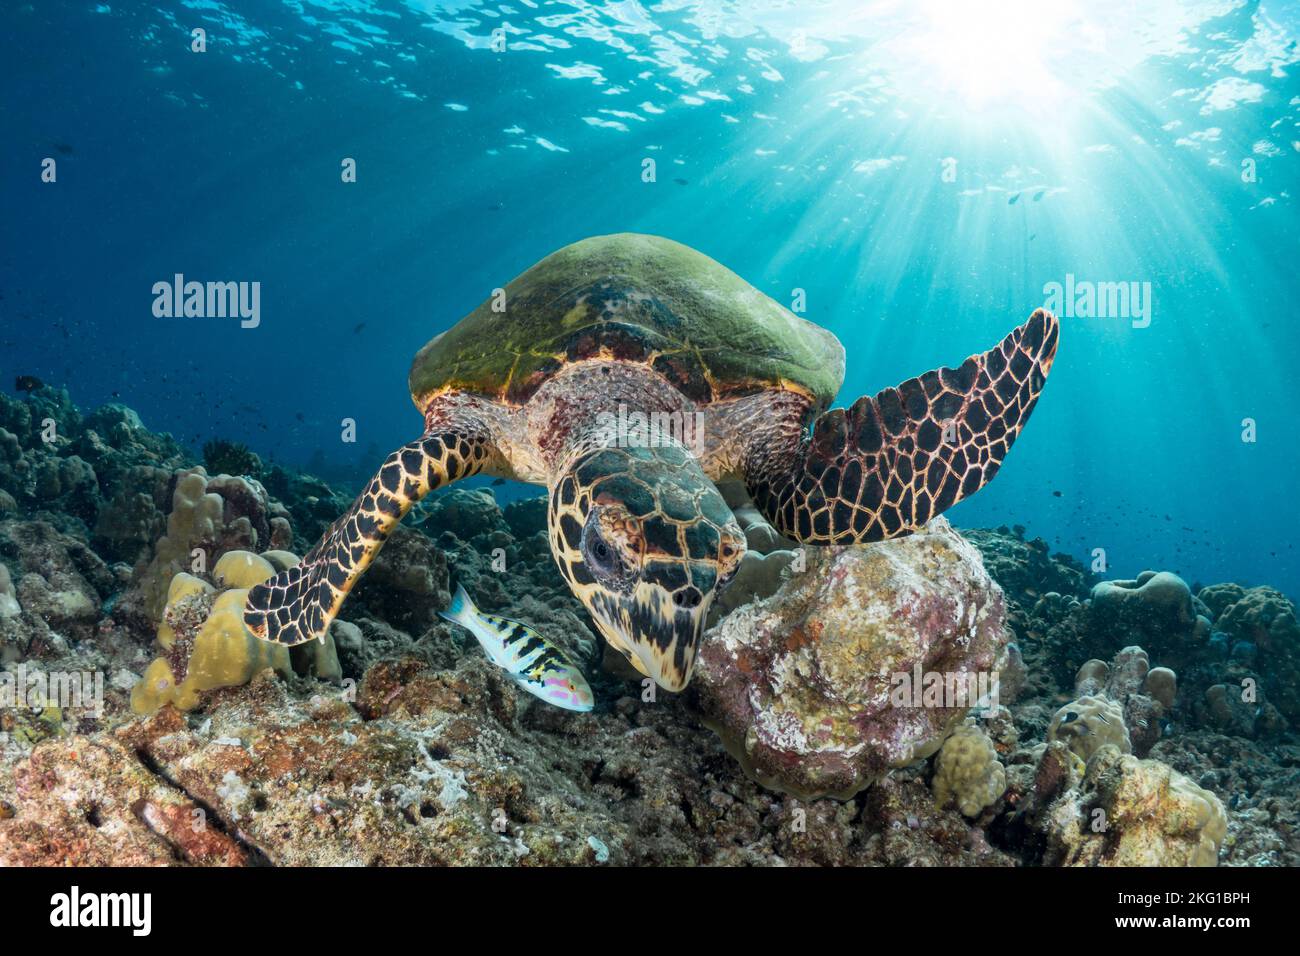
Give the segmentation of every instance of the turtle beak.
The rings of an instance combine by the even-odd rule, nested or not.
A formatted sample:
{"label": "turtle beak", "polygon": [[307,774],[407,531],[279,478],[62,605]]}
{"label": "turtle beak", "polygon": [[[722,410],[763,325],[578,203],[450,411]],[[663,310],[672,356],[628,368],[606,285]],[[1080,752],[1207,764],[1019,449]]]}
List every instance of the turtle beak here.
{"label": "turtle beak", "polygon": [[649,677],[666,690],[679,693],[689,683],[713,594],[704,595],[692,588],[674,601],[674,595],[661,587],[642,582],[627,595],[599,594],[592,608],[594,619],[609,643],[624,654],[639,672]]}

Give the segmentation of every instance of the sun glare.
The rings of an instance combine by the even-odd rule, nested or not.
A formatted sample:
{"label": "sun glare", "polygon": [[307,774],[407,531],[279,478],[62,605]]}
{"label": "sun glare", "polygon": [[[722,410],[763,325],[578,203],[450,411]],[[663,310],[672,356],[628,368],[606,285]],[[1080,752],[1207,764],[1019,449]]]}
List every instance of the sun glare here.
{"label": "sun glare", "polygon": [[1073,0],[922,0],[919,9],[924,21],[922,29],[910,35],[907,52],[922,71],[918,79],[940,95],[953,97],[969,110],[978,112],[1008,105],[1044,115],[1058,109],[1072,97],[1083,93],[1068,80],[1069,71],[1059,67],[1092,46],[1100,52],[1105,34],[1082,19]]}

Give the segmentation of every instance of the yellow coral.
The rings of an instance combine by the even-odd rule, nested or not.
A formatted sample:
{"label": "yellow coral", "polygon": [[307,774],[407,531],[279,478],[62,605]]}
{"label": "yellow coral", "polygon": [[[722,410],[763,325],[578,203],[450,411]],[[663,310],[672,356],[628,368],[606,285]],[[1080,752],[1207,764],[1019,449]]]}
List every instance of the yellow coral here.
{"label": "yellow coral", "polygon": [[298,565],[300,561],[299,557],[291,552],[283,550],[269,550],[262,552],[261,557],[271,563],[275,568],[277,572],[286,570]]}
{"label": "yellow coral", "polygon": [[168,703],[175,703],[179,710],[189,709],[176,700],[176,683],[171,667],[164,658],[157,658],[148,666],[140,680],[132,687],[130,701],[132,711],[139,714],[153,713]]}
{"label": "yellow coral", "polygon": [[976,725],[966,724],[955,731],[943,745],[936,760],[936,771],[931,784],[938,806],[943,807],[953,800],[962,814],[970,818],[976,817],[1002,795],[1006,788],[1005,770],[998,761],[993,742]]}
{"label": "yellow coral", "polygon": [[[245,684],[260,670],[269,667],[286,677],[291,674],[288,648],[255,639],[243,626],[242,611],[247,588],[227,590],[217,597],[207,618],[195,637],[183,681],[178,683],[168,662],[162,658],[155,660],[132,690],[131,705],[135,713],[150,713],[169,703],[181,710],[189,710],[197,706],[200,692]],[[186,582],[177,588],[182,597],[197,592]]]}
{"label": "yellow coral", "polygon": [[217,599],[208,618],[196,638],[189,664],[185,684],[192,684],[198,691],[245,684],[260,670],[270,666],[284,676],[291,676],[287,647],[256,639],[243,625],[242,615],[247,589],[240,588],[224,592]]}
{"label": "yellow coral", "polygon": [[265,558],[247,551],[235,550],[226,553],[218,561],[212,572],[214,579],[223,586],[238,588],[250,588],[276,575],[276,568]]}

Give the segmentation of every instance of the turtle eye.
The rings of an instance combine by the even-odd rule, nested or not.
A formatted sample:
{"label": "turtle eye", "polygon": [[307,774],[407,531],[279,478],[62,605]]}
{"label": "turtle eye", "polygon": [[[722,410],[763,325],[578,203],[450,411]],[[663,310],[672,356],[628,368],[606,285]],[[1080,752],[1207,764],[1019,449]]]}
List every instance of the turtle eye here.
{"label": "turtle eye", "polygon": [[593,528],[589,528],[584,538],[583,546],[584,558],[590,569],[598,576],[606,576],[614,574],[621,569],[621,564],[613,547]]}
{"label": "turtle eye", "polygon": [[608,530],[602,526],[602,512],[593,509],[583,530],[580,549],[587,572],[604,586],[616,591],[625,592],[635,586],[637,575],[634,555],[630,554],[624,542],[616,537],[611,538]]}

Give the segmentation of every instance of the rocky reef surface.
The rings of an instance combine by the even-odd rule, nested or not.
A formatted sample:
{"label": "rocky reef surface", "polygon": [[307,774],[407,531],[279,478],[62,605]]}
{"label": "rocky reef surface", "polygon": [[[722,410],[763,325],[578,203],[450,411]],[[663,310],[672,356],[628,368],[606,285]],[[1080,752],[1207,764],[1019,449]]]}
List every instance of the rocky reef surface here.
{"label": "rocky reef surface", "polygon": [[[1107,581],[1018,529],[955,530],[940,518],[914,537],[852,549],[801,549],[777,536],[734,488],[724,489],[752,549],[707,632],[694,682],[683,696],[659,691],[608,652],[552,565],[541,497],[499,506],[490,488],[452,488],[425,501],[390,540],[323,642],[287,651],[252,640],[237,621],[244,589],[294,562],[350,501],[351,491],[273,464],[232,442],[212,441],[197,456],[117,404],[83,415],[64,391],[42,386],[22,398],[0,394],[0,865],[512,864],[641,865],[1295,865],[1300,862],[1300,745],[1300,631],[1293,602],[1275,590],[1229,583],[1192,586],[1166,571]],[[522,692],[465,634],[437,617],[458,580],[484,609],[533,624],[584,669],[597,695],[593,713],[562,712]]]}

